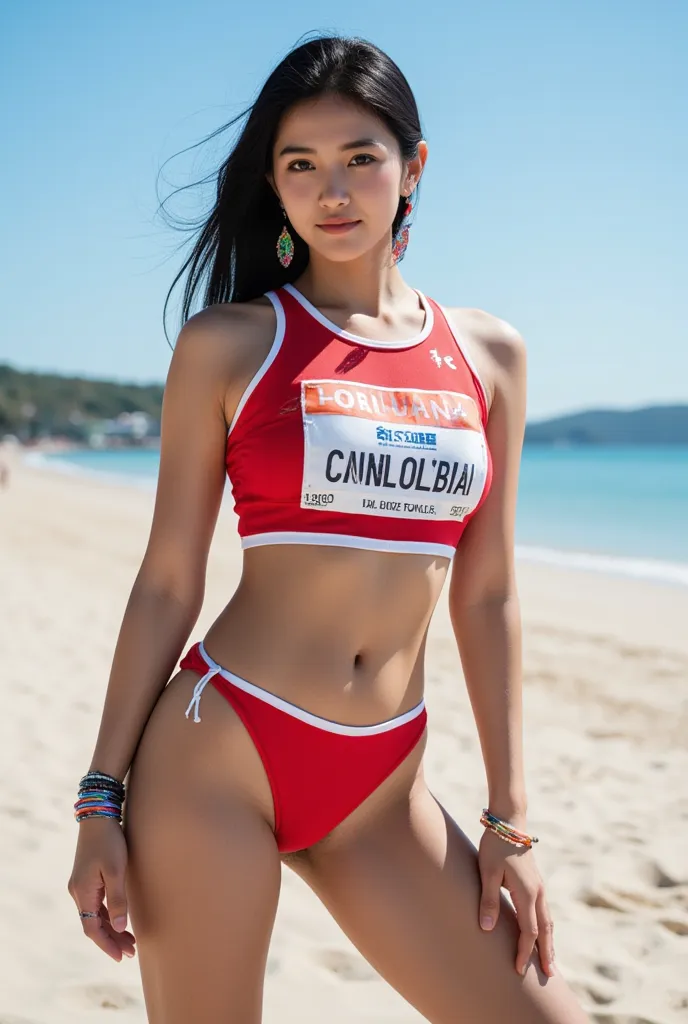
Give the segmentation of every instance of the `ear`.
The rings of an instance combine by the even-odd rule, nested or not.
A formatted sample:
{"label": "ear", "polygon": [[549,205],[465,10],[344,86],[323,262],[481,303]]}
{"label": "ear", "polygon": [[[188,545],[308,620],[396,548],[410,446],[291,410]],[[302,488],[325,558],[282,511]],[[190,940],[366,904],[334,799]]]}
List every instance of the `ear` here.
{"label": "ear", "polygon": [[406,166],[406,171],[402,181],[402,190],[403,194],[410,193],[416,188],[421,178],[428,154],[428,146],[424,139],[419,142],[416,156],[409,161]]}

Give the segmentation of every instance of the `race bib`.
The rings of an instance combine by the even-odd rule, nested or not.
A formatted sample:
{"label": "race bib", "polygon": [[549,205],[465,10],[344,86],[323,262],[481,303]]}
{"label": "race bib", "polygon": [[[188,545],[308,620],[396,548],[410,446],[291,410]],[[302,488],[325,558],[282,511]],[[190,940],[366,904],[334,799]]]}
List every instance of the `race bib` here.
{"label": "race bib", "polygon": [[395,389],[350,382],[315,380],[301,383],[301,401],[304,435],[304,463],[301,508],[426,520],[462,520],[477,506],[484,489],[487,473],[487,450],[477,405],[471,397],[456,392]]}

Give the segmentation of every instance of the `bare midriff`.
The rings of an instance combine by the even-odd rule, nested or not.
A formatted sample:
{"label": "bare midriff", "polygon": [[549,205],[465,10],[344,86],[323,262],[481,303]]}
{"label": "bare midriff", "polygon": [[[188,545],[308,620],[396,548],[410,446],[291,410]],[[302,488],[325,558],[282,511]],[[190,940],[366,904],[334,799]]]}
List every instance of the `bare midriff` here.
{"label": "bare midriff", "polygon": [[393,553],[311,545],[272,545],[245,550],[242,578],[233,596],[205,636],[206,651],[224,668],[320,717],[351,725],[365,725],[387,720],[414,708],[423,697],[423,662],[427,629],[449,568],[449,560],[432,555]]}

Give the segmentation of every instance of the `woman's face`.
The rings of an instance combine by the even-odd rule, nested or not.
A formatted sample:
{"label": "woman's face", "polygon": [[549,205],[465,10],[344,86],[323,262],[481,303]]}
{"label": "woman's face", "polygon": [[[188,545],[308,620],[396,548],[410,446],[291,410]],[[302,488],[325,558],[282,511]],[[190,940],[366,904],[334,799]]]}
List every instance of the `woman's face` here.
{"label": "woman's face", "polygon": [[418,182],[426,156],[425,142],[420,144],[418,157],[406,165],[403,161],[396,138],[375,115],[340,97],[327,96],[297,104],[283,118],[273,149],[273,185],[295,230],[311,248],[328,260],[343,261],[357,258],[382,241],[391,243],[390,228],[397,211],[400,195],[409,193]]}

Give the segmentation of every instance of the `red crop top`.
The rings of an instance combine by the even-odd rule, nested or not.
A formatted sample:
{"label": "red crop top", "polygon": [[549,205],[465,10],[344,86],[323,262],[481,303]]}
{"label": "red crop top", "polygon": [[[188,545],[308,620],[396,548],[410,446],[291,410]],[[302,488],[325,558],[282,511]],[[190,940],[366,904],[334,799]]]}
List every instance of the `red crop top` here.
{"label": "red crop top", "polygon": [[485,434],[487,407],[485,392],[467,352],[439,304],[418,293],[426,314],[422,333],[406,341],[374,341],[343,331],[325,317],[292,285],[267,293],[278,321],[272,348],[242,396],[228,432],[226,466],[232,485],[242,547],[292,543],[344,546],[394,552],[415,552],[452,558],[466,524],[486,498],[492,480],[492,464]]}

